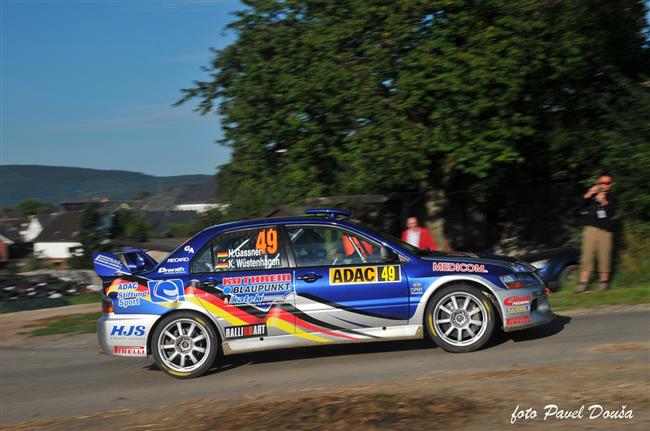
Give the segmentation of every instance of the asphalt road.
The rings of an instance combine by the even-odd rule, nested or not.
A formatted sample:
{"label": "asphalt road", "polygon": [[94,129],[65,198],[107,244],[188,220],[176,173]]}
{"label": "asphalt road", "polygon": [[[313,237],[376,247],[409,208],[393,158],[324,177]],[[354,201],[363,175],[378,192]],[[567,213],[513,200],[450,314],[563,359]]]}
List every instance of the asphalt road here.
{"label": "asphalt road", "polygon": [[[75,342],[24,348],[0,347],[0,424],[69,416],[77,416],[114,409],[173,403],[187,400],[213,398],[217,399],[280,391],[335,387],[341,385],[385,384],[453,371],[507,369],[546,366],[587,365],[596,361],[612,361],[612,356],[592,348],[612,343],[648,343],[650,339],[650,307],[634,307],[624,311],[601,313],[563,313],[547,326],[513,334],[498,334],[493,343],[483,350],[467,354],[450,354],[424,341],[413,341],[318,347],[307,349],[266,352],[227,357],[222,364],[201,378],[190,380],[175,380],[154,367],[151,359],[139,360],[114,358],[98,354],[94,335],[75,336]],[[625,352],[625,361],[646,363],[650,360],[649,349]]]}

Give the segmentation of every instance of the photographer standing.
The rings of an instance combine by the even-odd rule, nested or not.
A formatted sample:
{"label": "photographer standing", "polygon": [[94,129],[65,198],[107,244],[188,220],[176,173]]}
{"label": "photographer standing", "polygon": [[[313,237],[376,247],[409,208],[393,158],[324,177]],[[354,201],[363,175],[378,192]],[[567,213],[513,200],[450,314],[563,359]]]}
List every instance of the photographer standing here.
{"label": "photographer standing", "polygon": [[583,207],[581,212],[585,226],[583,231],[580,275],[580,283],[577,287],[577,292],[587,292],[590,275],[594,268],[594,254],[598,255],[599,291],[607,290],[611,268],[611,263],[614,225],[613,219],[616,209],[616,202],[610,191],[613,184],[612,176],[608,175],[600,175],[596,185],[592,186],[585,194]]}

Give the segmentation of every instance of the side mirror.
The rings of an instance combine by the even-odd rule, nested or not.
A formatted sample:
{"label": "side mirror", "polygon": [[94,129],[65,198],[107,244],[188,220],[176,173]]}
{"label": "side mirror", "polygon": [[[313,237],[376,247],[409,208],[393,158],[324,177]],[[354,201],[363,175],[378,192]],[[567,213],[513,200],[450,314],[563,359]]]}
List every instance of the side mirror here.
{"label": "side mirror", "polygon": [[382,262],[390,263],[397,262],[399,261],[399,257],[397,253],[395,251],[388,247],[384,246],[382,246],[380,250],[380,254]]}

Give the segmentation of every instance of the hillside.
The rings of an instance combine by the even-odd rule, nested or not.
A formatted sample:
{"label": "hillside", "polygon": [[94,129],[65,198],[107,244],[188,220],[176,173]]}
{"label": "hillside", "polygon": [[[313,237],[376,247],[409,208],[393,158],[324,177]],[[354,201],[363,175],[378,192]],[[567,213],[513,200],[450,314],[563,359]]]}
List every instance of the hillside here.
{"label": "hillside", "polygon": [[112,200],[127,200],[133,198],[138,192],[148,192],[155,195],[160,194],[173,187],[204,184],[212,180],[210,175],[189,175],[162,177],[147,175],[129,171],[88,169],[84,168],[32,165],[6,165],[0,167],[0,207],[11,207],[24,198],[35,198],[43,201],[52,202],[93,197],[106,197]]}

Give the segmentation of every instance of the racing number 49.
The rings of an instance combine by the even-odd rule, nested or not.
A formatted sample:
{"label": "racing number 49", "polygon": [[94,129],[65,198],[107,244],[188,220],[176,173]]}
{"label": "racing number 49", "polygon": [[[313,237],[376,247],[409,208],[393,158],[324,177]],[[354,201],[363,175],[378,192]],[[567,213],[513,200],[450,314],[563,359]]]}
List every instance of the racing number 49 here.
{"label": "racing number 49", "polygon": [[256,243],[256,248],[260,250],[264,254],[272,254],[276,252],[278,247],[278,242],[277,231],[273,227],[268,229],[264,229],[259,232]]}
{"label": "racing number 49", "polygon": [[381,279],[384,281],[395,281],[396,279],[396,273],[395,266],[384,266],[381,272]]}

